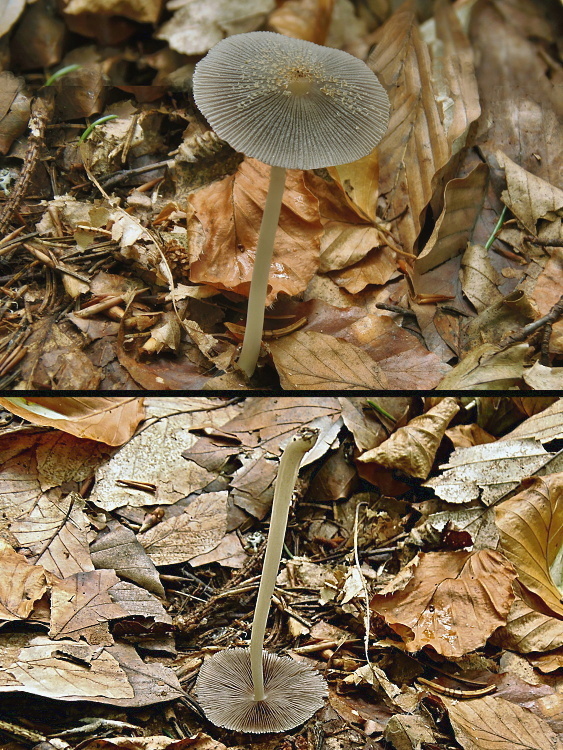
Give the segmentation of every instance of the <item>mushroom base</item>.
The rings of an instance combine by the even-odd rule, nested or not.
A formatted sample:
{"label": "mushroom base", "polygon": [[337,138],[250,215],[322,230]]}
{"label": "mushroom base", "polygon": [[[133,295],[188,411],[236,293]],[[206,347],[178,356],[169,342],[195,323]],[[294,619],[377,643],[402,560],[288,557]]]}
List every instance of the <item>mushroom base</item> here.
{"label": "mushroom base", "polygon": [[233,648],[215,654],[206,660],[201,668],[196,684],[197,697],[208,719],[217,726],[236,731],[252,733],[280,732],[291,729],[306,721],[319,709],[323,707],[327,691],[323,678],[308,666],[294,661],[289,657],[276,655],[263,650],[263,663],[265,699],[260,701],[255,701],[251,670],[250,650],[245,648]]}

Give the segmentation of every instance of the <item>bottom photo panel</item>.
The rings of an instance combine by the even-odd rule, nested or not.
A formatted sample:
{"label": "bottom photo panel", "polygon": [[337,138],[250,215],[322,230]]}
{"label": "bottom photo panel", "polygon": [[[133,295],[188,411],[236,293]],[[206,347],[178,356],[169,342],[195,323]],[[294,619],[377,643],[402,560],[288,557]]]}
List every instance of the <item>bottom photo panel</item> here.
{"label": "bottom photo panel", "polygon": [[563,398],[547,396],[370,396],[278,397],[238,396],[0,397],[0,749],[101,750],[115,748],[134,750],[389,750],[554,750],[563,746]]}

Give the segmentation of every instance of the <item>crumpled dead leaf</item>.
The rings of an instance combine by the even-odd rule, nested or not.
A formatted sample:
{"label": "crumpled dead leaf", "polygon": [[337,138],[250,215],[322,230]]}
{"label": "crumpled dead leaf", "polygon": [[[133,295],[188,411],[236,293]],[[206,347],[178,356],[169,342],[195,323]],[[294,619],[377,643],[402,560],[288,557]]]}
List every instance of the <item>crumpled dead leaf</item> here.
{"label": "crumpled dead leaf", "polygon": [[[257,242],[269,183],[270,167],[254,159],[247,158],[240,165],[236,173],[190,194],[188,199],[192,212],[188,220],[188,233],[190,237],[190,280],[195,283],[202,283],[248,296]],[[322,227],[319,216],[317,199],[306,187],[303,172],[291,169],[287,174],[269,281],[269,289],[266,304],[271,304],[280,293],[295,295],[305,290],[318,266]]]}
{"label": "crumpled dead leaf", "polygon": [[[542,409],[539,409],[536,413],[532,413],[527,419],[507,434],[499,438],[500,441],[522,438],[533,437],[542,443],[545,443],[558,438],[563,438],[563,399],[558,398],[555,402]],[[524,405],[530,407],[537,397],[533,396],[524,398]]]}
{"label": "crumpled dead leaf", "polygon": [[411,476],[424,479],[428,476],[432,467],[436,453],[448,424],[460,408],[455,398],[446,397],[424,414],[414,418],[404,427],[399,428],[383,443],[359,456],[358,460],[362,462],[375,462],[387,468],[399,469]]}
{"label": "crumpled dead leaf", "polygon": [[34,424],[56,428],[81,438],[86,438],[112,445],[121,445],[129,440],[144,417],[144,400],[138,397],[31,397],[0,397],[0,406]]}
{"label": "crumpled dead leaf", "polygon": [[515,599],[507,616],[506,624],[497,631],[492,638],[492,642],[504,648],[524,653],[549,651],[563,646],[563,619],[549,615],[542,611],[543,607],[541,603],[535,607],[533,598],[516,580],[514,583]]}
{"label": "crumpled dead leaf", "polygon": [[2,539],[0,539],[0,621],[16,621],[26,619],[32,611],[36,602],[43,596],[47,589],[47,580],[44,569],[39,565],[30,565],[24,556],[14,551],[12,547]]}
{"label": "crumpled dead leaf", "polygon": [[393,592],[376,594],[371,601],[372,609],[382,615],[393,630],[402,637],[407,651],[416,651],[431,645],[436,652],[447,657],[459,657],[484,645],[491,634],[505,622],[513,599],[512,583],[516,574],[511,564],[498,552],[486,549],[475,552],[462,551],[419,553],[408,569],[399,573],[398,589],[392,580],[390,587]]}
{"label": "crumpled dead leaf", "polygon": [[472,349],[439,384],[437,390],[465,390],[469,391],[478,389],[489,390],[504,390],[513,388],[521,382],[528,353],[530,348],[527,343],[516,344],[505,350],[500,350],[497,346],[486,343]]}
{"label": "crumpled dead leaf", "polygon": [[560,520],[563,516],[563,472],[545,477],[528,478],[523,480],[522,489],[518,494],[500,504],[496,509],[496,521],[499,528],[502,548],[509,560],[513,563],[521,583],[532,592],[541,598],[547,607],[559,617],[563,618],[563,559],[561,552],[563,545],[563,525]]}
{"label": "crumpled dead leaf", "polygon": [[509,209],[532,235],[536,235],[538,220],[543,219],[553,220],[558,216],[563,218],[563,190],[524,169],[499,150],[497,156],[500,166],[504,168],[507,182],[507,188],[502,194],[502,199]]}

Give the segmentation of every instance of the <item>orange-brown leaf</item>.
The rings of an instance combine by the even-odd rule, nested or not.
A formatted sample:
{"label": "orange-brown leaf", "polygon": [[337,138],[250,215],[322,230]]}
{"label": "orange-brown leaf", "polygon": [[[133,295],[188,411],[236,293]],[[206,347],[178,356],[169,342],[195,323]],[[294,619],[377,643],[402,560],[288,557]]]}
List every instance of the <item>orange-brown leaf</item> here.
{"label": "orange-brown leaf", "polygon": [[120,445],[128,441],[134,433],[139,423],[144,417],[143,399],[135,397],[21,397],[2,397],[0,401],[0,406],[34,424],[56,428],[81,438],[86,438],[112,445]]}
{"label": "orange-brown leaf", "polygon": [[[246,159],[239,167],[236,173],[190,195],[189,200],[193,213],[188,222],[188,233],[199,235],[190,247],[191,261],[190,276],[191,282],[207,284],[248,296],[260,225],[269,184],[270,168],[255,159]],[[305,186],[303,172],[293,170],[287,172],[286,183],[269,281],[269,291],[266,304],[271,304],[279,294],[296,295],[304,290],[318,267],[322,226],[319,218],[318,201]]]}
{"label": "orange-brown leaf", "polygon": [[432,646],[436,652],[447,657],[459,657],[484,645],[488,637],[499,627],[504,625],[514,597],[511,584],[516,575],[511,565],[499,552],[485,549],[474,552],[461,551],[420,553],[418,560],[411,567],[411,575],[405,583],[405,570],[401,574],[400,588],[388,594],[379,594],[372,597],[371,605],[404,640],[407,651],[417,651],[426,646]]}

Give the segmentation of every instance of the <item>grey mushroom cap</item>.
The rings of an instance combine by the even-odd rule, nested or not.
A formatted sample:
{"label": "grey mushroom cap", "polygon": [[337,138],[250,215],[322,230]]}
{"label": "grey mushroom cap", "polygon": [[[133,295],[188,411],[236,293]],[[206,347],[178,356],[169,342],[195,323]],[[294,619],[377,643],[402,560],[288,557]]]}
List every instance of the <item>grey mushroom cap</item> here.
{"label": "grey mushroom cap", "polygon": [[362,61],[343,51],[274,33],[258,31],[231,36],[217,43],[196,66],[193,78],[193,88],[196,104],[216,133],[236,150],[272,166],[301,169],[312,169],[352,162],[368,154],[382,138],[388,125],[390,104],[386,92],[371,69]]}
{"label": "grey mushroom cap", "polygon": [[208,719],[217,726],[240,732],[259,733],[287,731],[305,722],[318,710],[323,707],[327,691],[323,678],[311,668],[286,656],[280,656],[264,651],[263,660],[265,700],[255,701],[251,671],[250,650],[246,648],[232,648],[215,654],[204,661],[196,683],[197,697]]}

